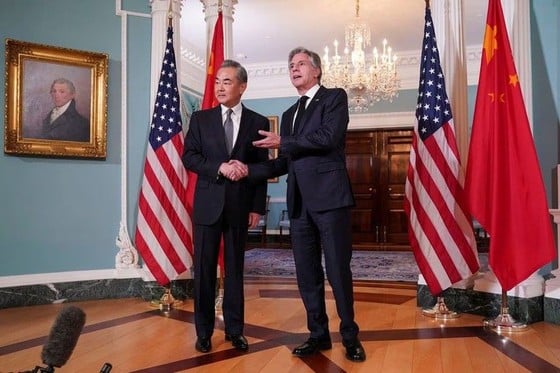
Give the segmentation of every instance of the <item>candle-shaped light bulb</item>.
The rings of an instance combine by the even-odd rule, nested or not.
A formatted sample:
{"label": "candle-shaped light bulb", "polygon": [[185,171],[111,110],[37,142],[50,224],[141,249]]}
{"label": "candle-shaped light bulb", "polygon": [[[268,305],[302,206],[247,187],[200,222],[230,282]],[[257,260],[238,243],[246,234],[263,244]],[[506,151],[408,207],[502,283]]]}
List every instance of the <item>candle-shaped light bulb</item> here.
{"label": "candle-shaped light bulb", "polygon": [[335,56],[338,56],[338,46],[339,44],[337,40],[335,38],[333,45],[334,43],[335,51]]}

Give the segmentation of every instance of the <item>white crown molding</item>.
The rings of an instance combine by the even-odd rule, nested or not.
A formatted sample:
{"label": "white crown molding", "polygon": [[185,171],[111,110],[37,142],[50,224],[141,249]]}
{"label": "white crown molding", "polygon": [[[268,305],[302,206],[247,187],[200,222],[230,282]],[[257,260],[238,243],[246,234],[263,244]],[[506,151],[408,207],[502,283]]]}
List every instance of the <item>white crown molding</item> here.
{"label": "white crown molding", "polygon": [[[244,99],[258,99],[292,97],[297,95],[290,82],[287,62],[283,61],[245,65],[249,78],[248,87],[244,95]],[[181,85],[195,92],[203,93],[206,76],[206,65],[203,53],[191,45],[182,45],[181,50],[182,63],[181,78]],[[419,80],[420,51],[410,51],[399,54],[398,71],[401,82],[400,90],[417,89]],[[467,68],[467,79],[468,85],[476,85],[478,81],[482,49],[482,45],[477,46],[470,46],[466,48]]]}
{"label": "white crown molding", "polygon": [[191,45],[184,42],[180,49],[181,63],[181,71],[179,79],[179,85],[182,87],[187,87],[188,90],[195,92],[199,92],[202,97],[204,89],[206,77],[206,61],[202,52]]}

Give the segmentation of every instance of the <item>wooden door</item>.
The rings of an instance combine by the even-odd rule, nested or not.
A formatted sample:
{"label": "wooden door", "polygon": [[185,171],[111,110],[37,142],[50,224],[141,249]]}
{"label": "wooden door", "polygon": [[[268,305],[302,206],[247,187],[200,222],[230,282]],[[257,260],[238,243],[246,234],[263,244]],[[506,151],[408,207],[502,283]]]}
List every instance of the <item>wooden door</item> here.
{"label": "wooden door", "polygon": [[408,249],[407,220],[404,210],[404,190],[412,136],[412,130],[379,130],[377,131],[352,131],[347,133],[346,148],[346,159],[355,199],[356,205],[352,212],[353,244],[380,250]]}
{"label": "wooden door", "polygon": [[405,190],[405,185],[409,162],[410,149],[412,142],[412,130],[400,130],[398,131],[384,131],[379,133],[379,139],[382,145],[380,168],[380,200],[382,205],[379,210],[381,214],[380,218],[383,235],[383,243],[391,245],[408,245],[408,220],[404,210]]}
{"label": "wooden door", "polygon": [[349,176],[351,181],[356,204],[352,211],[352,221],[353,243],[367,243],[378,242],[380,233],[379,228],[380,223],[378,209],[380,203],[377,194],[377,190],[379,183],[379,159],[376,155],[377,149],[377,138],[375,133],[371,132],[352,132],[347,134],[346,147],[346,159]]}

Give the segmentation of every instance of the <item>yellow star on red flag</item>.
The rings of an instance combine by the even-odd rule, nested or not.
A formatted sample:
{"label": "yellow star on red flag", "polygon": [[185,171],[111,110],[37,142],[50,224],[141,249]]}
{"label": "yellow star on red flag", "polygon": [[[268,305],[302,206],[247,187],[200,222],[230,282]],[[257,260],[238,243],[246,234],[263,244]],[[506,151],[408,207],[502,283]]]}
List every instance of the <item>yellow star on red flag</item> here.
{"label": "yellow star on red flag", "polygon": [[494,53],[497,48],[498,42],[496,37],[497,35],[497,26],[493,27],[487,24],[485,33],[484,38],[484,42],[483,49],[485,50],[486,58],[486,63],[490,63],[490,62],[494,55]]}
{"label": "yellow star on red flag", "polygon": [[514,75],[509,75],[509,84],[515,87],[519,81],[517,74],[512,74]]}

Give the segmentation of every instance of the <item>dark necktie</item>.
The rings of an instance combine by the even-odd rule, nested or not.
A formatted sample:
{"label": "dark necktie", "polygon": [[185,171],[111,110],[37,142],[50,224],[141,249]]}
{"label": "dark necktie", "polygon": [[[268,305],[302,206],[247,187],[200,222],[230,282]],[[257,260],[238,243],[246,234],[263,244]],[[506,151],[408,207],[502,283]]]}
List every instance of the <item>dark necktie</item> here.
{"label": "dark necktie", "polygon": [[233,113],[232,109],[228,109],[226,119],[224,123],[224,128],[228,153],[232,154],[231,153],[233,146],[233,122],[231,118],[232,113]]}
{"label": "dark necktie", "polygon": [[293,134],[297,133],[297,131],[299,127],[304,113],[306,108],[305,106],[306,100],[307,102],[308,97],[304,95],[299,99],[296,117],[294,121],[292,133]]}

